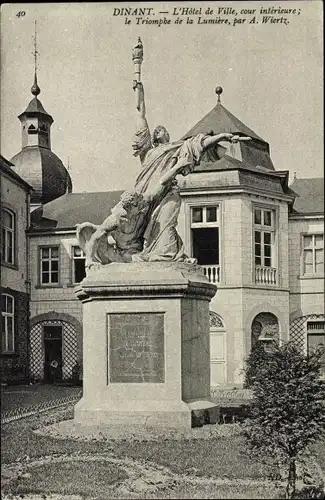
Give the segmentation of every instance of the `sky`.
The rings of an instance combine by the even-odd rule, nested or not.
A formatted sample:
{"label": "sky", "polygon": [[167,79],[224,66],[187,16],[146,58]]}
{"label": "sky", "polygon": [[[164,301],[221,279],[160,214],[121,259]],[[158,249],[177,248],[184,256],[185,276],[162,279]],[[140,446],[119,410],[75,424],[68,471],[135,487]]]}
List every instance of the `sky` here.
{"label": "sky", "polygon": [[[40,99],[44,107],[54,120],[51,130],[52,149],[70,169],[74,192],[130,189],[140,169],[139,159],[133,157],[131,144],[136,124],[135,96],[132,88],[133,74],[132,49],[140,35],[145,49],[142,67],[142,80],[145,90],[148,123],[152,130],[158,124],[166,125],[173,140],[179,139],[216,105],[215,86],[223,87],[221,102],[232,113],[270,144],[272,160],[277,170],[289,170],[291,181],[295,171],[298,177],[323,177],[323,4],[318,0],[278,2],[133,2],[6,4],[1,6],[1,152],[8,160],[21,150],[21,128],[17,116],[25,110],[32,97],[30,91],[34,73],[34,21],[37,20],[38,82],[41,89]],[[262,23],[261,9],[297,9],[295,14],[273,14],[273,19],[288,20]],[[124,15],[122,8],[151,8],[150,15]],[[236,10],[236,15],[217,12],[222,7]],[[181,15],[183,7],[194,9],[193,15]],[[227,18],[230,24],[202,22]],[[255,9],[257,16],[241,13],[242,9]],[[148,23],[166,18],[167,23],[160,25]],[[233,24],[235,17],[246,21]],[[186,17],[194,21],[187,25]],[[182,24],[174,22],[182,18]]]}

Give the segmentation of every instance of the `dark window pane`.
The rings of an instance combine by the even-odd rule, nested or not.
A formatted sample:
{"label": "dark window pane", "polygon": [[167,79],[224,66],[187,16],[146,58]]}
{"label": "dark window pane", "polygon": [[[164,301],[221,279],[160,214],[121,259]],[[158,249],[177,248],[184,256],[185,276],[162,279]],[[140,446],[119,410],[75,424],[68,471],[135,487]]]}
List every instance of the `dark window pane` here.
{"label": "dark window pane", "polygon": [[264,265],[267,267],[271,267],[271,258],[265,258],[264,261]]}
{"label": "dark window pane", "polygon": [[13,233],[7,231],[7,242],[6,240],[7,246],[7,262],[13,264],[14,261],[13,256]]}
{"label": "dark window pane", "polygon": [[7,348],[6,341],[6,319],[8,319],[4,316],[3,315],[1,319],[2,333],[2,351],[5,352],[6,352]]}
{"label": "dark window pane", "polygon": [[270,211],[264,211],[264,225],[269,226],[271,226],[272,214],[272,212]]}
{"label": "dark window pane", "polygon": [[202,208],[192,208],[192,222],[195,223],[199,223],[203,221],[203,213]]}
{"label": "dark window pane", "polygon": [[209,222],[216,222],[217,220],[217,208],[215,207],[207,207],[206,210],[206,221]]}
{"label": "dark window pane", "polygon": [[56,260],[52,260],[51,263],[51,269],[52,271],[56,271],[57,273],[58,269],[58,261]]}
{"label": "dark window pane", "polygon": [[268,232],[264,233],[264,242],[265,244],[269,244],[270,246],[271,242],[271,233],[266,233]]}
{"label": "dark window pane", "polygon": [[13,318],[11,317],[7,317],[7,333],[8,351],[12,352],[14,349],[14,335]]}
{"label": "dark window pane", "polygon": [[52,272],[51,275],[51,283],[58,283],[58,272]]}
{"label": "dark window pane", "polygon": [[6,312],[9,313],[13,313],[13,298],[9,296],[7,296],[7,301],[6,299],[7,305]]}
{"label": "dark window pane", "polygon": [[198,228],[196,229],[192,229],[192,239],[193,257],[197,259],[199,265],[219,265],[219,233],[218,228]]}
{"label": "dark window pane", "polygon": [[6,246],[6,232],[4,228],[2,230],[2,257],[5,262],[6,258],[6,250],[5,252]]}
{"label": "dark window pane", "polygon": [[43,261],[42,264],[42,272],[46,272],[49,271],[49,261]]}
{"label": "dark window pane", "polygon": [[43,329],[44,331],[44,338],[47,339],[62,339],[62,326],[56,325],[44,325]]}
{"label": "dark window pane", "polygon": [[261,265],[261,257],[255,256],[255,264],[257,265]]}
{"label": "dark window pane", "polygon": [[260,256],[261,254],[261,245],[259,244],[255,244],[255,254],[256,256]]}
{"label": "dark window pane", "polygon": [[261,233],[259,231],[255,231],[255,241],[256,243],[260,243],[261,241]]}
{"label": "dark window pane", "polygon": [[77,283],[81,282],[86,275],[85,270],[85,259],[83,259],[79,258],[81,259],[76,259],[74,262],[74,282]]}
{"label": "dark window pane", "polygon": [[3,294],[1,296],[1,311],[5,312],[6,310],[6,296],[7,295]]}
{"label": "dark window pane", "polygon": [[271,257],[271,247],[267,245],[265,245],[264,248],[264,253],[265,257]]}
{"label": "dark window pane", "polygon": [[254,220],[255,224],[261,224],[261,210],[259,209],[255,209],[255,215]]}
{"label": "dark window pane", "polygon": [[43,272],[42,275],[42,283],[47,284],[45,283],[49,283],[49,273],[47,272]]}

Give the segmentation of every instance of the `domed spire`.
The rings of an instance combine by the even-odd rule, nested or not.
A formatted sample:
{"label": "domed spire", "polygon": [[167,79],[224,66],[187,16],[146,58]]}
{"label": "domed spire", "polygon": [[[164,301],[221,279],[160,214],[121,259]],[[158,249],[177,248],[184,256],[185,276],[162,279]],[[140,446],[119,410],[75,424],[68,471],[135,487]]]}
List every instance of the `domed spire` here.
{"label": "domed spire", "polygon": [[31,92],[36,98],[40,93],[41,91],[39,85],[38,87],[37,78],[37,55],[39,54],[37,50],[37,23],[35,19],[35,25],[34,44],[34,49],[33,53],[34,59],[34,83],[32,87],[31,88]]}
{"label": "domed spire", "polygon": [[217,102],[220,103],[221,103],[220,95],[223,93],[223,88],[219,86],[217,88],[216,86],[215,93],[216,93],[218,97],[217,98]]}
{"label": "domed spire", "polygon": [[32,87],[31,88],[31,92],[36,98],[40,93],[41,91],[39,85],[38,87],[37,78],[37,74],[35,70],[34,78],[34,82]]}

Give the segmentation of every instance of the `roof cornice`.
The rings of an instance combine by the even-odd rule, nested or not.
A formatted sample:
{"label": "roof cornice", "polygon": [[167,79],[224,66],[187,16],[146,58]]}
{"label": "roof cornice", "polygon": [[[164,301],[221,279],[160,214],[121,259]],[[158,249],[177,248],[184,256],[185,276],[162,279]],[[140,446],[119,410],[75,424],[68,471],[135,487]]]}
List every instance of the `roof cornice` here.
{"label": "roof cornice", "polygon": [[258,196],[266,197],[271,199],[275,199],[291,203],[293,198],[293,197],[289,195],[271,192],[267,190],[259,189],[255,189],[250,186],[240,185],[242,186],[225,186],[206,188],[199,187],[187,188],[183,188],[180,192],[181,196],[195,195],[214,194],[239,194],[237,193]]}
{"label": "roof cornice", "polygon": [[289,214],[289,219],[299,220],[300,219],[324,219],[324,213],[322,212],[314,212],[310,213],[304,213],[306,214],[301,213],[297,213]]}

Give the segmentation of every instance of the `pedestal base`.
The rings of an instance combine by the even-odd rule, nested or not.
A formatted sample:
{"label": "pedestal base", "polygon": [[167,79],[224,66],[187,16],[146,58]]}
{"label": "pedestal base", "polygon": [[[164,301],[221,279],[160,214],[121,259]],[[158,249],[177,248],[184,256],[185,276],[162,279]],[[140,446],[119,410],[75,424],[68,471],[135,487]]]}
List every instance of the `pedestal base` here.
{"label": "pedestal base", "polygon": [[184,428],[197,427],[206,424],[216,424],[219,420],[219,410],[217,406],[210,401],[198,401],[188,404],[181,401],[177,404],[172,401],[159,401],[151,400],[149,405],[147,401],[137,401],[137,408],[134,407],[134,402],[132,401],[129,409],[125,403],[118,405],[114,402],[96,407],[89,399],[83,398],[77,404],[74,409],[74,419],[75,423],[85,426],[117,426],[115,425],[128,426],[157,427],[168,428]]}
{"label": "pedestal base", "polygon": [[188,428],[218,421],[217,407],[210,401],[209,301],[216,291],[215,285],[209,283],[199,268],[190,264],[164,263],[132,263],[128,264],[110,264],[94,270],[75,290],[83,305],[84,339],[84,396],[75,408],[74,422],[81,425],[121,425],[180,428]]}

